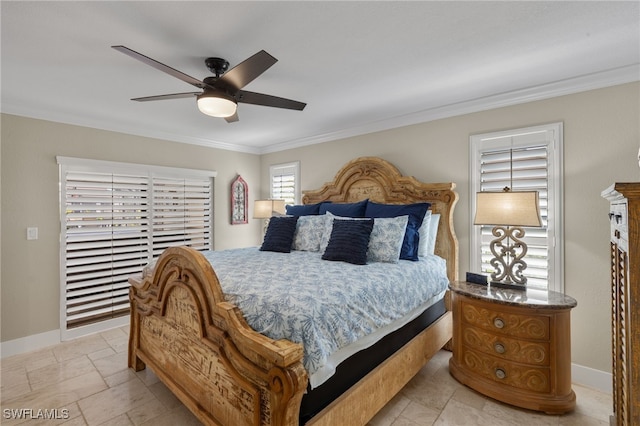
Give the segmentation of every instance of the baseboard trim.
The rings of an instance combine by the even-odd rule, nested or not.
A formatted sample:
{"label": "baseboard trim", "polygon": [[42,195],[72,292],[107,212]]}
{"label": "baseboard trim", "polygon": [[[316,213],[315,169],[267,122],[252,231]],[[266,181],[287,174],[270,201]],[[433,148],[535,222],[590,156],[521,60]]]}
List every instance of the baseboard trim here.
{"label": "baseboard trim", "polygon": [[0,343],[0,358],[4,359],[4,358],[44,348],[50,346],[58,344],[61,342],[61,334],[59,329],[28,336],[3,342]]}
{"label": "baseboard trim", "polygon": [[[61,333],[59,329],[37,334],[0,343],[0,358],[4,358],[40,349],[61,343]],[[572,382],[581,385],[595,389],[610,394],[612,393],[612,374],[573,363],[572,366]]]}
{"label": "baseboard trim", "polygon": [[8,341],[0,342],[0,359],[41,349],[67,341],[121,327],[129,324],[130,317],[127,315],[107,320],[97,323],[64,331],[59,329],[53,330]]}
{"label": "baseboard trim", "polygon": [[602,371],[576,364],[572,364],[572,382],[577,384],[595,389],[605,393],[612,394],[613,385],[612,380],[612,374],[607,372]]}

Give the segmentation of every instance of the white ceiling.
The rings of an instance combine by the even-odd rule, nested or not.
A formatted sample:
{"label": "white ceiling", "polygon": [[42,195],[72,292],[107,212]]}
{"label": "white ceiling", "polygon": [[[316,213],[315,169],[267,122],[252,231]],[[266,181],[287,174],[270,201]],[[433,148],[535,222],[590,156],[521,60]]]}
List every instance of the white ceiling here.
{"label": "white ceiling", "polygon": [[[640,2],[575,2],[462,2],[458,1],[386,2],[154,2],[29,2],[1,1],[1,112],[158,138],[248,152],[263,153],[495,107],[640,80]],[[221,56],[234,66],[262,48],[280,60],[245,89],[302,101],[308,104],[303,112],[239,104],[239,122],[231,123],[199,113],[194,98],[141,103],[128,100],[134,97],[193,91],[194,87],[109,48],[120,43],[201,80],[209,74],[203,61],[208,56]]]}

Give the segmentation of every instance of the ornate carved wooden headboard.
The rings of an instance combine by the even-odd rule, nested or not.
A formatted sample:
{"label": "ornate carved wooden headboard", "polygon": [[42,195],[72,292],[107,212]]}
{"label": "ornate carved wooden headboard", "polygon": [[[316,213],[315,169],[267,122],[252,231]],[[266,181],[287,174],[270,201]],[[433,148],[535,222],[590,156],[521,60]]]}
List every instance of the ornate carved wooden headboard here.
{"label": "ornate carved wooden headboard", "polygon": [[342,202],[352,202],[368,199],[379,203],[400,204],[406,204],[420,202],[430,202],[432,212],[441,214],[436,243],[435,253],[447,260],[447,267],[449,280],[454,281],[458,279],[458,244],[453,225],[453,212],[459,196],[455,191],[455,183],[423,183],[411,176],[403,176],[394,165],[385,160],[375,157],[360,157],[349,162],[337,173],[333,181],[325,184],[319,190],[304,191],[302,202],[307,205],[323,201]]}

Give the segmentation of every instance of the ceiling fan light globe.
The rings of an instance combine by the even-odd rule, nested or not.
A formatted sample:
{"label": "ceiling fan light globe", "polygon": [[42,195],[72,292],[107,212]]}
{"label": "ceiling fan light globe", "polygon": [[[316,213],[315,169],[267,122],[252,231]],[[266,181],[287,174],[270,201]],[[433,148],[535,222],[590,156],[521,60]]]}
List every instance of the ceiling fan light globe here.
{"label": "ceiling fan light globe", "polygon": [[200,111],[205,114],[210,116],[224,118],[233,116],[236,112],[237,104],[232,97],[221,93],[205,93],[197,96],[197,104]]}

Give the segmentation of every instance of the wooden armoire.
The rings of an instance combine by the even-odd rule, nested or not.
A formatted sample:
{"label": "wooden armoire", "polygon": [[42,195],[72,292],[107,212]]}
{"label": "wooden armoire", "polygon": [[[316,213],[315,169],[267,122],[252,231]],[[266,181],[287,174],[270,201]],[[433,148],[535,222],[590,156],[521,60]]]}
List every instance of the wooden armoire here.
{"label": "wooden armoire", "polygon": [[619,426],[640,425],[640,183],[616,183],[601,193],[611,203],[609,216],[611,228],[610,242],[611,262],[612,330],[613,415],[610,423]]}

